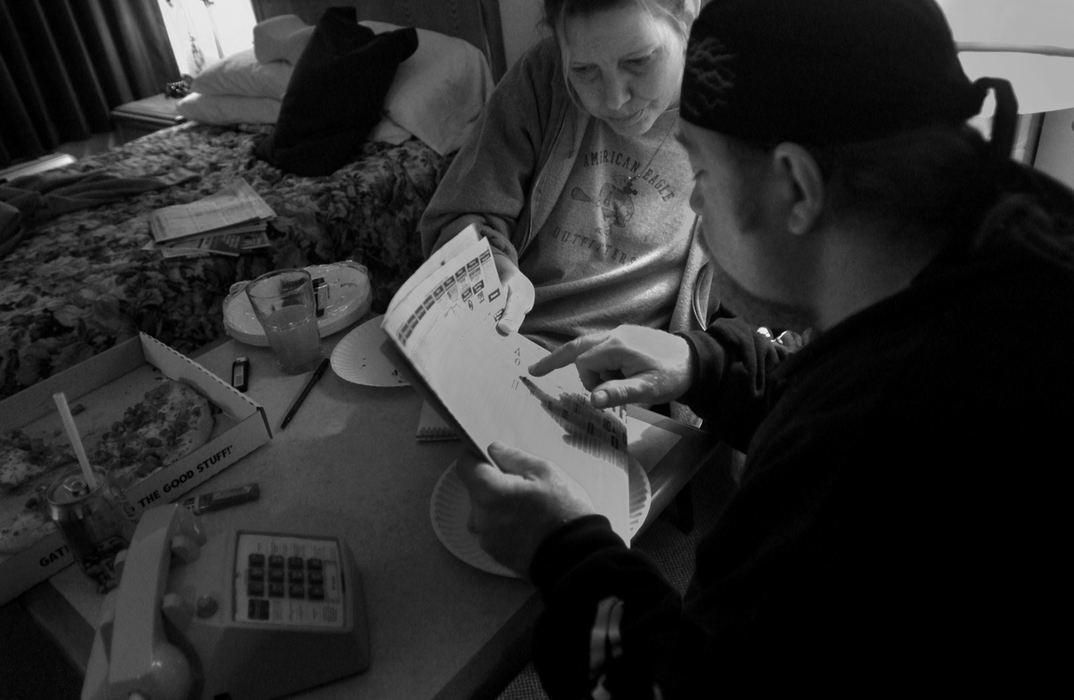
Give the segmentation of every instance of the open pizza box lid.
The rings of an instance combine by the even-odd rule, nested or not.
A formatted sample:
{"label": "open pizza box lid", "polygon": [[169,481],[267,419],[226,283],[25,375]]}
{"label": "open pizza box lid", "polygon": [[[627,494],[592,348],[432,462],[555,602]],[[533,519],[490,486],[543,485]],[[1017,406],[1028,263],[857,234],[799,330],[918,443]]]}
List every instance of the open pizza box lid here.
{"label": "open pizza box lid", "polygon": [[[198,449],[127,487],[124,492],[133,517],[146,508],[171,502],[269,441],[272,435],[264,408],[194,361],[152,337],[143,333],[56,375],[49,377],[0,403],[0,433],[17,427],[29,435],[65,448],[69,446],[52,395],[64,391],[88,454],[99,436],[124,415],[126,408],[136,403],[163,377],[184,381],[196,387],[214,405],[214,427],[209,440]],[[74,561],[59,531],[54,531],[18,553],[0,553],[0,606]],[[0,527],[6,525],[20,510],[39,485],[51,482],[60,474],[48,472],[12,492],[0,492]]]}

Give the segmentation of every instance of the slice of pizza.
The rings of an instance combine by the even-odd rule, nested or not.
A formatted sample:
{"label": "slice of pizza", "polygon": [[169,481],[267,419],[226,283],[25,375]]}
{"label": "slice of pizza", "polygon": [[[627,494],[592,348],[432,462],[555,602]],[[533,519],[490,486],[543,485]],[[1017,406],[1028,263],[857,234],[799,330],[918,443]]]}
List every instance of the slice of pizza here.
{"label": "slice of pizza", "polygon": [[139,402],[127,408],[122,418],[114,423],[101,437],[92,458],[94,465],[110,473],[115,484],[124,488],[159,469],[175,462],[206,442],[211,435],[215,422],[210,401],[195,388],[184,382],[166,379],[148,391]]}
{"label": "slice of pizza", "polygon": [[0,434],[0,493],[16,492],[39,477],[76,462],[74,454],[68,449],[61,448],[45,442],[42,438],[29,436],[20,429],[11,429]]}
{"label": "slice of pizza", "polygon": [[13,516],[8,522],[0,523],[0,554],[8,555],[17,553],[22,551],[46,535],[57,529],[55,524],[49,519],[43,499],[35,495],[28,500],[24,507]]}

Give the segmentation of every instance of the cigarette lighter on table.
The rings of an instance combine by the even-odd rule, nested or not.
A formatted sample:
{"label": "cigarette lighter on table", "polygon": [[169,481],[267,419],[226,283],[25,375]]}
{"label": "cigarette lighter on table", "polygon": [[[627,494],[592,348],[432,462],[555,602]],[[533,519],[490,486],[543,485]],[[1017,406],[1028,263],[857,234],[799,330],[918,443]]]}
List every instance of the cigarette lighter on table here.
{"label": "cigarette lighter on table", "polygon": [[319,277],[312,280],[315,297],[315,315],[319,318],[323,317],[327,308],[329,295],[329,287],[326,281],[323,277]]}
{"label": "cigarette lighter on table", "polygon": [[244,356],[239,356],[234,359],[232,366],[232,375],[231,382],[233,387],[244,393],[248,387],[250,364],[249,359]]}
{"label": "cigarette lighter on table", "polygon": [[217,510],[249,501],[256,500],[259,496],[259,484],[252,483],[236,487],[184,499],[181,504],[196,514],[200,514],[209,511]]}

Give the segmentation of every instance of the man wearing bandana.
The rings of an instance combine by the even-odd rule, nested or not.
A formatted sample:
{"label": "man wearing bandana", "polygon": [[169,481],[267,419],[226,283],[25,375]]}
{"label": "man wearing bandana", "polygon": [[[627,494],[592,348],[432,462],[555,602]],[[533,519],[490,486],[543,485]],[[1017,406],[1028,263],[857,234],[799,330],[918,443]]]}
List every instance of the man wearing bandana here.
{"label": "man wearing bandana", "polygon": [[[689,154],[695,181],[691,204],[702,217],[706,248],[723,270],[725,304],[737,314],[702,331],[671,334],[631,325],[573,340],[529,369],[536,376],[573,362],[598,406],[676,400],[691,407],[717,436],[748,454],[739,489],[697,549],[694,579],[681,597],[649,559],[627,547],[554,465],[496,442],[488,449],[496,464],[473,463],[460,472],[471,494],[474,526],[489,553],[534,581],[546,601],[534,640],[534,663],[551,698],[691,698],[801,692],[847,695],[989,693],[1032,696],[1067,680],[1058,640],[1066,637],[1071,580],[1060,560],[1069,548],[1065,478],[1071,461],[1066,437],[1074,426],[1074,193],[1050,178],[1010,161],[1017,102],[1008,83],[990,78],[970,83],[959,64],[948,25],[933,0],[711,0],[691,28],[677,137]],[[812,329],[810,342],[794,352],[753,330],[758,326]],[[966,125],[991,91],[998,104],[988,139]]]}

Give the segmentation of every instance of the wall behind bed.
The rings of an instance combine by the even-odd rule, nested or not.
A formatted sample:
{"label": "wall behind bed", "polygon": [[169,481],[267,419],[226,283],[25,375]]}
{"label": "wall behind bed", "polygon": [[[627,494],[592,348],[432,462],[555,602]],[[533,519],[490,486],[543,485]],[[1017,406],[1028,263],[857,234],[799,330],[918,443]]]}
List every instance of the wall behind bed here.
{"label": "wall behind bed", "polygon": [[541,25],[543,15],[543,0],[499,0],[500,11],[504,40],[506,64],[509,68],[531,45],[547,34],[547,30]]}

